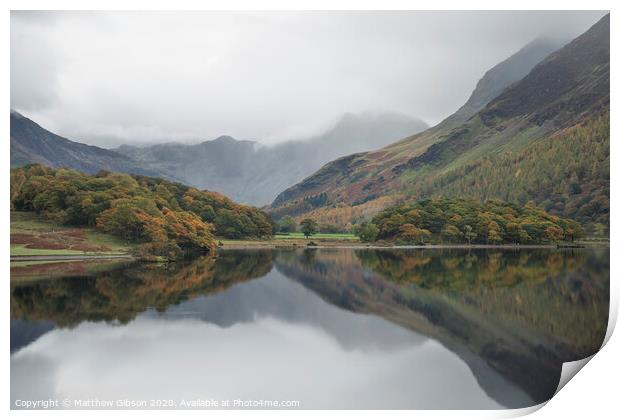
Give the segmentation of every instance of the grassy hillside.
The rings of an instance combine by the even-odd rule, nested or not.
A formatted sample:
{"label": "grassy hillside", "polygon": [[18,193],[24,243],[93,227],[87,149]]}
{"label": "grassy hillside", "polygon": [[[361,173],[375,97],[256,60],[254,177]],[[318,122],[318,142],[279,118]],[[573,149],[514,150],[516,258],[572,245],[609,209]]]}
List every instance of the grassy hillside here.
{"label": "grassy hillside", "polygon": [[[327,214],[355,214],[352,208],[362,205],[373,208],[385,207],[385,203],[436,196],[509,199],[522,203],[532,200],[557,215],[577,218],[591,230],[601,230],[599,224],[608,227],[609,176],[604,168],[609,166],[609,16],[606,16],[585,33],[546,58],[519,82],[515,83],[461,125],[455,125],[456,118],[449,118],[435,127],[376,151],[344,157],[326,165],[313,175],[278,195],[270,209],[276,219],[284,215]],[[525,167],[537,168],[513,183],[508,183],[503,167],[492,168],[468,178],[459,179],[468,168],[502,164],[513,159],[525,159],[530,161]],[[553,183],[563,185],[556,188],[550,186],[546,167],[554,171]],[[438,181],[450,186],[443,191],[437,185]],[[482,190],[487,183],[494,183],[495,187]],[[540,184],[549,186],[540,192]],[[518,168],[512,163],[511,168],[517,172]],[[488,178],[503,178],[491,182]]]}
{"label": "grassy hillside", "polygon": [[447,168],[421,177],[407,187],[409,195],[425,197],[447,197],[462,196],[480,200],[495,198],[523,204],[530,200],[540,204],[546,211],[573,218],[585,226],[587,231],[602,236],[606,235],[609,224],[610,136],[609,113],[582,125],[578,125],[536,142],[521,150],[488,156],[452,169]]}
{"label": "grassy hillside", "polygon": [[10,217],[11,247],[11,256],[54,255],[82,255],[127,253],[137,244],[127,242],[117,237],[97,231],[91,228],[75,228],[62,226],[32,212],[22,212],[12,211]]}

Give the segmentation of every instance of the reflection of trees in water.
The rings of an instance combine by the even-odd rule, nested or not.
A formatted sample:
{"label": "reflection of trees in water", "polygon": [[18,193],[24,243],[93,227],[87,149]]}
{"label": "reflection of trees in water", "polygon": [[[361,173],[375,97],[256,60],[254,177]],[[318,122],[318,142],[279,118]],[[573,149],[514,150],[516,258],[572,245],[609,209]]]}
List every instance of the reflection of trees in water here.
{"label": "reflection of trees in water", "polygon": [[301,256],[299,259],[300,263],[307,267],[311,267],[315,265],[316,263],[316,259],[317,249],[306,249],[302,251]]}
{"label": "reflection of trees in water", "polygon": [[[527,392],[538,403],[551,397],[557,385],[563,362],[587,357],[599,349],[606,331],[609,302],[609,250],[598,252],[590,250],[565,251],[549,250],[427,250],[358,250],[351,252],[321,250],[314,255],[314,264],[309,265],[294,261],[306,258],[299,253],[277,254],[275,262],[277,269],[338,306],[361,313],[372,313],[438,340],[468,361],[464,348],[483,359],[490,366]],[[469,364],[481,383],[485,381],[473,363]],[[491,395],[493,386],[485,387]]]}
{"label": "reflection of trees in water", "polygon": [[[578,250],[574,251],[538,250],[348,250],[304,250],[275,253],[274,263],[279,271],[335,305],[359,313],[373,314],[436,339],[463,358],[489,395],[501,402],[502,395],[495,395],[494,383],[486,381],[489,366],[540,402],[552,396],[558,382],[563,362],[589,356],[600,347],[606,330],[609,304],[609,251]],[[245,281],[268,274],[272,263],[272,251],[232,251],[221,253],[216,260],[205,257],[190,262],[163,266],[136,264],[111,269],[104,273],[57,278],[35,283],[11,285],[11,315],[13,319],[50,320],[61,326],[73,326],[84,320],[98,320],[127,322],[149,307],[161,310],[189,298],[221,291],[238,282]]]}
{"label": "reflection of trees in water", "polygon": [[596,252],[541,250],[516,251],[512,250],[477,250],[469,252],[458,250],[413,252],[409,251],[386,252],[381,250],[361,250],[355,252],[362,264],[383,275],[386,279],[403,284],[414,284],[421,288],[438,292],[458,304],[473,307],[482,314],[544,334],[574,348],[581,354],[591,354],[598,350],[606,333],[609,304],[609,259],[607,251]]}
{"label": "reflection of trees in water", "polygon": [[381,274],[386,275],[389,280],[403,283],[414,284],[424,288],[432,289],[461,290],[483,286],[494,287],[518,284],[524,282],[544,281],[548,276],[554,276],[583,264],[585,256],[581,253],[572,251],[560,252],[545,250],[529,250],[525,251],[511,250],[475,250],[447,249],[442,251],[432,250],[357,250],[356,254],[364,266],[368,267]]}
{"label": "reflection of trees in water", "polygon": [[271,251],[256,251],[252,252],[223,252],[217,258],[209,257],[201,257],[192,261],[162,265],[152,264],[133,264],[90,276],[62,277],[28,284],[11,286],[11,317],[15,319],[38,320],[51,320],[59,326],[72,326],[84,321],[117,321],[127,323],[140,313],[150,308],[164,310],[170,305],[176,304],[192,297],[219,292],[238,282],[246,281],[267,274],[271,269]]}

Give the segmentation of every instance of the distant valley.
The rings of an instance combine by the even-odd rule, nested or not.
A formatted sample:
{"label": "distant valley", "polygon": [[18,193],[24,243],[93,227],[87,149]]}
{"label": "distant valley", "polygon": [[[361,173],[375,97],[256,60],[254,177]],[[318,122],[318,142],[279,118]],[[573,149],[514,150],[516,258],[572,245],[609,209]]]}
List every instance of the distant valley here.
{"label": "distant valley", "polygon": [[111,150],[72,141],[52,133],[15,111],[11,111],[11,167],[18,167],[30,163],[39,163],[52,167],[68,167],[88,173],[95,173],[102,170],[157,176],[191,185],[197,188],[219,192],[241,203],[259,206],[271,203],[278,193],[300,181],[317,170],[326,163],[342,155],[376,149],[413,133],[421,131],[429,127],[421,120],[394,113],[380,113],[346,114],[330,129],[321,135],[296,141],[288,141],[271,146],[266,146],[254,141],[237,140],[229,136],[224,136],[197,144],[166,143],[143,147],[125,145]]}
{"label": "distant valley", "polygon": [[309,176],[326,163],[341,156],[356,152],[367,151],[382,147],[408,135],[424,130],[428,126],[421,120],[394,113],[366,114],[345,114],[335,126],[321,135],[302,140],[284,142],[269,147],[253,141],[239,140],[226,136],[194,145],[168,143],[145,147],[122,146],[114,150],[145,166],[194,186],[220,192],[239,202],[260,206],[271,203],[280,192]]}

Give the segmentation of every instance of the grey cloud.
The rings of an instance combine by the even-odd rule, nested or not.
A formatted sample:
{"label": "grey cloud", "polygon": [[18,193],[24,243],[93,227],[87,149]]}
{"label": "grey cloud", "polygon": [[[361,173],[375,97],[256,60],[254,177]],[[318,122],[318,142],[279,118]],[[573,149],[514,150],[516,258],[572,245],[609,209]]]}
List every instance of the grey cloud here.
{"label": "grey cloud", "polygon": [[12,12],[11,17],[12,24],[11,31],[10,69],[11,75],[11,107],[31,111],[37,111],[47,109],[57,103],[59,99],[57,91],[57,75],[60,70],[57,61],[58,57],[54,53],[53,46],[48,43],[46,38],[40,36],[39,31],[41,27],[47,26],[50,21],[38,13]]}
{"label": "grey cloud", "polygon": [[596,11],[550,12],[469,12],[24,12],[11,13],[11,106],[60,134],[79,141],[106,146],[124,142],[183,141],[214,138],[224,134],[271,143],[285,139],[306,137],[328,127],[338,116],[346,112],[395,111],[421,118],[433,124],[463,105],[482,73],[541,34],[569,39],[581,33],[605,13]]}

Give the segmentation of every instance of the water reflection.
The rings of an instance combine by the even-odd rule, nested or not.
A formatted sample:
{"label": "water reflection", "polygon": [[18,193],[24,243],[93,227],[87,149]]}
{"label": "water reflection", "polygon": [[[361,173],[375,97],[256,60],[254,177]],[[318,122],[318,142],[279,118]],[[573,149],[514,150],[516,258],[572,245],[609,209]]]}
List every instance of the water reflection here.
{"label": "water reflection", "polygon": [[[73,326],[83,321],[117,321],[125,324],[150,307],[164,312],[167,307],[188,299],[221,291],[236,283],[247,281],[266,274],[272,269],[272,259],[270,251],[240,254],[224,253],[218,258],[200,257],[190,262],[166,264],[121,264],[113,268],[90,275],[84,271],[68,276],[53,277],[46,281],[40,281],[24,284],[18,281],[12,282],[11,313],[13,318],[52,321],[59,326]],[[22,266],[17,277],[12,272],[12,279],[30,278]],[[46,265],[35,265],[31,269],[41,275]],[[56,273],[56,264],[52,264]]]}
{"label": "water reflection", "polygon": [[605,333],[609,298],[609,251],[450,251],[304,250],[300,251],[224,251],[217,260],[203,258],[184,265],[162,266],[130,264],[87,276],[82,273],[26,283],[12,277],[11,304],[11,398],[142,398],[299,399],[303,408],[490,408],[527,406],[550,398],[558,382],[562,362],[587,356],[599,348]]}

